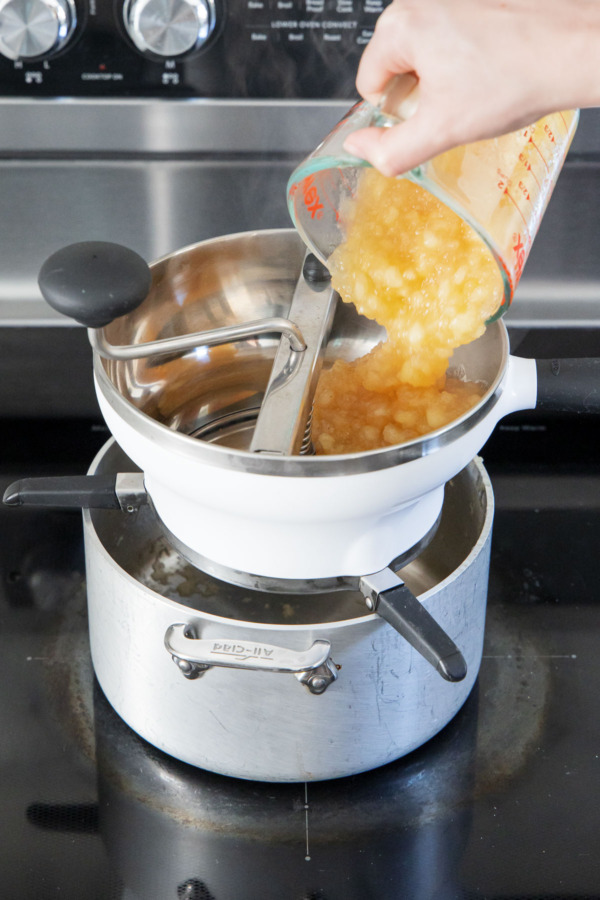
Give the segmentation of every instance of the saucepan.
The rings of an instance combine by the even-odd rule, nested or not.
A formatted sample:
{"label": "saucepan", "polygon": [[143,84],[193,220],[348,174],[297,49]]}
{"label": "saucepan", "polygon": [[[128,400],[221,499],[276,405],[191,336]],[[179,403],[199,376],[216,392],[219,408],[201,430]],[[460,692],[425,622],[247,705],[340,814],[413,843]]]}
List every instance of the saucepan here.
{"label": "saucepan", "polygon": [[[417,559],[397,571],[425,615],[461,649],[449,660],[462,670],[443,678],[424,654],[365,606],[363,594],[350,589],[320,595],[263,593],[225,584],[190,565],[165,539],[148,504],[130,516],[106,509],[84,510],[87,600],[92,661],[97,679],[111,705],[139,735],[168,754],[199,767],[235,777],[265,781],[310,781],[341,777],[385,764],[420,746],[447,724],[466,700],[476,680],[482,655],[493,510],[491,486],[481,462],[473,462],[446,487],[442,517],[435,536]],[[107,443],[91,467],[99,475],[122,470],[129,464],[114,441]]]}

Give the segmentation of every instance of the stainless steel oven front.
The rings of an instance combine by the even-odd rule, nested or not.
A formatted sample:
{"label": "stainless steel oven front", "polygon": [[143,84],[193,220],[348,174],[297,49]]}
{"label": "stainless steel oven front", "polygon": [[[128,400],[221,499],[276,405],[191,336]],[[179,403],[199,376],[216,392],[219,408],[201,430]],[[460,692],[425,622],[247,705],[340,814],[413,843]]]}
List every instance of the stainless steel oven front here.
{"label": "stainless steel oven front", "polygon": [[360,54],[385,0],[180,0],[170,4],[147,0],[41,0],[33,5],[25,0],[1,0],[0,7],[0,407],[2,415],[95,415],[96,408],[84,330],[52,313],[43,303],[37,287],[37,272],[46,257],[61,246],[82,239],[112,240],[128,245],[150,261],[187,244],[226,233],[290,225],[285,202],[285,185],[291,168],[334,124],[354,98],[354,75]]}
{"label": "stainless steel oven front", "polygon": [[[96,416],[90,357],[84,330],[46,308],[37,286],[37,273],[45,258],[65,244],[84,239],[112,240],[129,246],[150,261],[183,246],[215,236],[254,229],[289,227],[284,185],[295,164],[325,136],[355,98],[354,78],[360,56],[386,0],[113,0],[0,0],[0,416]],[[542,323],[587,325],[598,317],[597,253],[593,249],[600,211],[588,200],[599,172],[594,154],[600,146],[600,120],[591,112],[585,113],[513,307],[511,318],[520,331]]]}

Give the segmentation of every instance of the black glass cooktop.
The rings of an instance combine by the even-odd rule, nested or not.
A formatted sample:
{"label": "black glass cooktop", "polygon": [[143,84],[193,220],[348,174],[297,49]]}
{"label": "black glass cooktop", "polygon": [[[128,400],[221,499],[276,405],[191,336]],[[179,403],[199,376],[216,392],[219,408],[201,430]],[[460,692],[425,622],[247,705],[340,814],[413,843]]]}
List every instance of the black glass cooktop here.
{"label": "black glass cooktop", "polygon": [[[284,785],[243,782],[197,770],[168,757],[139,739],[114,713],[94,681],[87,645],[84,566],[80,515],[76,512],[1,509],[0,678],[0,833],[0,896],[43,900],[428,900],[600,898],[600,471],[597,464],[600,422],[591,417],[543,418],[533,412],[505,419],[482,452],[496,495],[486,643],[478,684],[460,713],[435,739],[402,760],[370,773],[327,783]],[[1,487],[24,475],[82,473],[109,434],[94,421],[2,421]]]}

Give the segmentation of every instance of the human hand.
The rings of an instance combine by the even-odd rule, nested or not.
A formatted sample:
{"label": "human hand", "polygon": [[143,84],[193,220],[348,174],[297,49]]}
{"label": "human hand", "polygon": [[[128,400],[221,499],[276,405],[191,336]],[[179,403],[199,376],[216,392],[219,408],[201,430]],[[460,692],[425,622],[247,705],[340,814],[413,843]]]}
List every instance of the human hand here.
{"label": "human hand", "polygon": [[361,95],[375,106],[390,79],[401,73],[414,73],[420,82],[417,110],[408,120],[392,128],[370,128],[353,133],[344,145],[351,154],[364,158],[386,175],[400,174],[454,146],[499,135],[523,127],[549,113],[575,107],[600,105],[600,4],[595,0],[402,0],[394,0],[378,19],[374,34],[361,59],[356,84]]}

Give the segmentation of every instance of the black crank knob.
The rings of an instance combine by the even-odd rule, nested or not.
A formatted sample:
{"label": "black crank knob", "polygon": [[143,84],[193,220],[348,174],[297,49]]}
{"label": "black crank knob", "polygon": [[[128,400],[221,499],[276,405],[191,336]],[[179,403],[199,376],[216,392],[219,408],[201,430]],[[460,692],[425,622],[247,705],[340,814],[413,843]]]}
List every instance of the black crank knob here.
{"label": "black crank knob", "polygon": [[89,241],[69,245],[56,252],[45,261],[39,273],[38,282],[43,297],[52,308],[88,327],[99,328],[138,307],[149,293],[152,279],[150,270],[144,259],[131,249],[111,242]]}

